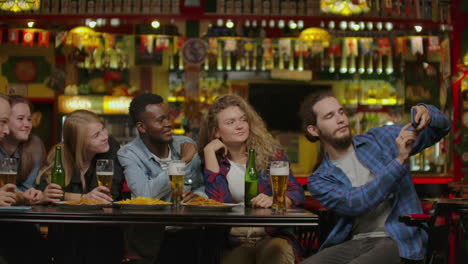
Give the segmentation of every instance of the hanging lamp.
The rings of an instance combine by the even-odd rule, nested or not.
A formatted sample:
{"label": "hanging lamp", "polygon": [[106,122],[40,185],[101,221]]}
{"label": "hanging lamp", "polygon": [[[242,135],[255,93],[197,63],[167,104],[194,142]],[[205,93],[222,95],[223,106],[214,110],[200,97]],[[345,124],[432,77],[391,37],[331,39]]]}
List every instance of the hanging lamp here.
{"label": "hanging lamp", "polygon": [[325,13],[329,13],[346,16],[354,15],[368,12],[370,9],[367,3],[367,0],[321,0],[320,7],[321,11]]}
{"label": "hanging lamp", "polygon": [[34,11],[39,9],[40,5],[40,0],[0,0],[0,10],[8,11],[13,12],[29,11],[32,10]]}

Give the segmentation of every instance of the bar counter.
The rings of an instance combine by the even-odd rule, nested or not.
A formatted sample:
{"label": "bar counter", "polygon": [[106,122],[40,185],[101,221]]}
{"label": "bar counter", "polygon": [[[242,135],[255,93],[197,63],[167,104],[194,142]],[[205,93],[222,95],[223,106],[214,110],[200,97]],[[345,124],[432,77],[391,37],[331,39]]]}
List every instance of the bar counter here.
{"label": "bar counter", "polygon": [[29,210],[0,210],[0,222],[46,223],[59,223],[98,224],[147,224],[189,226],[318,226],[319,220],[318,216],[303,209],[290,209],[284,214],[274,214],[271,209],[244,208],[240,206],[227,210],[200,210],[183,208],[180,210],[175,210],[171,208],[160,210],[127,210],[115,208],[91,209],[77,209],[73,210],[67,209],[61,209],[55,206],[34,206]]}

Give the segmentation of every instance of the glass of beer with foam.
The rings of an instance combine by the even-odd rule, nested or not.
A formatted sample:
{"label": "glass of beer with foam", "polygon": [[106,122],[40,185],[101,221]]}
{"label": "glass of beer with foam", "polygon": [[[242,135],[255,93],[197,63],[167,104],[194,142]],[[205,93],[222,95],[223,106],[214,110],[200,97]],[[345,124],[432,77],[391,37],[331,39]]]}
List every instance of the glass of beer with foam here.
{"label": "glass of beer with foam", "polygon": [[180,202],[181,202],[184,185],[185,175],[185,162],[180,160],[173,160],[169,162],[168,172],[170,184],[171,188],[172,196],[173,207],[177,209],[180,208]]}
{"label": "glass of beer with foam", "polygon": [[272,209],[276,212],[282,213],[286,211],[286,203],[285,196],[287,188],[288,179],[289,173],[289,163],[285,161],[272,161],[270,165],[270,177],[273,193],[273,202]]}
{"label": "glass of beer with foam", "polygon": [[113,176],[114,171],[113,160],[109,159],[98,159],[96,162],[96,174],[99,187],[100,186],[104,186],[108,188],[110,190],[111,188]]}
{"label": "glass of beer with foam", "polygon": [[11,184],[15,184],[16,186],[16,179],[18,167],[18,163],[16,158],[0,158],[0,187],[10,183]]}

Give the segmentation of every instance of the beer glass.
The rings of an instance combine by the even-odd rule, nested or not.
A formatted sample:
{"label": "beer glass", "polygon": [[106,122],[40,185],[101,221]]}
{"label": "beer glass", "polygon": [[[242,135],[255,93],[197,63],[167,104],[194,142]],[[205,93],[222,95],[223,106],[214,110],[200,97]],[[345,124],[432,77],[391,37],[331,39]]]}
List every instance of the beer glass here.
{"label": "beer glass", "polygon": [[17,159],[15,158],[0,158],[0,187],[1,187],[9,183],[14,184],[16,184],[16,179],[18,166]]}
{"label": "beer glass", "polygon": [[282,213],[286,211],[286,203],[285,196],[287,188],[288,179],[289,173],[289,163],[285,161],[272,161],[270,167],[270,177],[273,193],[273,202],[272,209],[276,212]]}
{"label": "beer glass", "polygon": [[96,174],[99,187],[100,186],[104,186],[110,189],[111,188],[114,169],[113,164],[113,160],[107,159],[98,159],[96,162]]}
{"label": "beer glass", "polygon": [[185,173],[185,162],[184,162],[180,160],[173,160],[169,162],[169,164],[168,173],[170,182],[172,197],[173,207],[177,209],[180,208],[180,202],[181,202],[184,185]]}

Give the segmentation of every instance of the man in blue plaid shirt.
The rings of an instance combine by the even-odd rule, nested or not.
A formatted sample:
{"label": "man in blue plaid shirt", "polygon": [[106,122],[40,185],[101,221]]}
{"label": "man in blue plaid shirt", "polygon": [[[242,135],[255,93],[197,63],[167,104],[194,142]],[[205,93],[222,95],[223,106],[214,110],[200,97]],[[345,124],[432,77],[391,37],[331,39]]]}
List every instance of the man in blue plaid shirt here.
{"label": "man in blue plaid shirt", "polygon": [[304,102],[301,109],[304,130],[308,139],[313,142],[320,139],[325,155],[320,167],[308,178],[308,188],[312,196],[326,208],[338,215],[338,222],[328,236],[318,253],[302,262],[308,264],[336,264],[341,263],[378,264],[419,263],[424,259],[428,234],[416,227],[411,227],[399,222],[397,218],[401,215],[422,213],[422,209],[414,187],[407,162],[410,156],[436,143],[450,131],[450,120],[433,106],[421,104],[412,107],[416,110],[415,120],[418,124],[414,128],[409,124],[397,126],[385,126],[371,129],[365,134],[352,136],[345,109],[329,91],[311,94]]}

